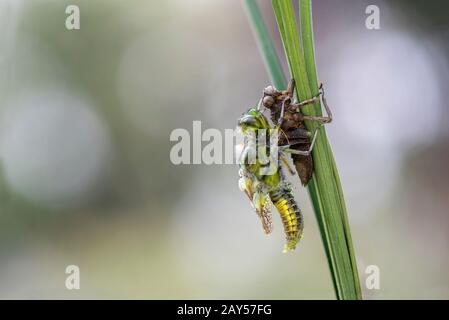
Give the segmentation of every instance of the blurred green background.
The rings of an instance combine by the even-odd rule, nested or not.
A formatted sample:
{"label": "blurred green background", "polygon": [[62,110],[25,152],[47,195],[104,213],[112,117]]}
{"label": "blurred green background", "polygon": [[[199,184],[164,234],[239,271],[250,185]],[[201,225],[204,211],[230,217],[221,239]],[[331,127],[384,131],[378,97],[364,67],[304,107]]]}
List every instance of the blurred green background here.
{"label": "blurred green background", "polygon": [[[178,127],[192,131],[192,120],[201,120],[203,128],[234,128],[239,115],[257,102],[269,81],[240,0],[143,1],[94,0],[48,1],[0,0],[0,298],[92,298],[213,299],[218,298],[331,299],[335,297],[320,237],[306,190],[292,177],[306,219],[305,236],[295,253],[282,255],[283,236],[279,218],[275,216],[275,234],[266,238],[244,194],[237,188],[238,168],[234,165],[173,165],[170,161],[170,132]],[[336,120],[327,127],[342,178],[364,294],[366,299],[449,299],[449,138],[447,104],[448,99],[449,5],[446,1],[397,1],[315,0],[313,4],[318,69]],[[81,11],[81,30],[70,31],[65,28],[65,7],[76,3]],[[365,7],[371,3],[380,6],[381,30],[365,29]],[[81,269],[81,290],[65,289],[65,268],[72,263]],[[380,269],[380,290],[365,289],[365,267],[376,264]],[[269,1],[259,1],[280,53],[281,49]]]}

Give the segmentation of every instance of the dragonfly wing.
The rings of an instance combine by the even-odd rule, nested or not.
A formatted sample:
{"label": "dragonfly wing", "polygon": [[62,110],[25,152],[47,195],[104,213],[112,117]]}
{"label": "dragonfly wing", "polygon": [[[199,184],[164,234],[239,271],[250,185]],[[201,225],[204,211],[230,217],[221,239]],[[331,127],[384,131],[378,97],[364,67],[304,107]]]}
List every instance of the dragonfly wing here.
{"label": "dragonfly wing", "polygon": [[272,221],[271,206],[271,201],[269,195],[259,191],[255,191],[253,198],[253,206],[255,210],[261,221],[263,229],[266,234],[271,234],[273,227]]}

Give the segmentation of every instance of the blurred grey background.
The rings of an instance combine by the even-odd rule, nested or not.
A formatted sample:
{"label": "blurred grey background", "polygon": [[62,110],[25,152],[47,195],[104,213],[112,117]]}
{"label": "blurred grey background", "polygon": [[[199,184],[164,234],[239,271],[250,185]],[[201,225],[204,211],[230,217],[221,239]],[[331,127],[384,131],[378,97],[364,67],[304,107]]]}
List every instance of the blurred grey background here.
{"label": "blurred grey background", "polygon": [[[156,298],[195,299],[202,298],[331,299],[335,297],[319,233],[306,190],[292,177],[306,220],[305,236],[295,253],[282,255],[283,236],[279,218],[275,216],[275,234],[266,238],[247,200],[238,188],[236,165],[173,165],[170,161],[170,132],[177,127],[192,131],[192,120],[201,120],[204,128],[234,128],[240,114],[259,100],[261,91],[269,82],[241,1],[172,0],[168,1],[71,0],[49,1],[0,0],[0,298]],[[314,0],[313,7],[319,79],[324,82],[335,121],[327,127],[341,175],[365,299],[449,299],[449,144],[448,115],[445,109],[448,98],[449,8],[448,1],[398,1]],[[65,28],[65,7],[76,3],[81,11],[81,30],[69,31]],[[77,264],[81,271],[81,290],[65,289],[66,265]],[[367,30],[365,9],[368,4],[379,5],[381,30]],[[380,267],[380,290],[366,290],[364,283],[368,264]],[[277,46],[282,55],[270,1],[259,1]]]}

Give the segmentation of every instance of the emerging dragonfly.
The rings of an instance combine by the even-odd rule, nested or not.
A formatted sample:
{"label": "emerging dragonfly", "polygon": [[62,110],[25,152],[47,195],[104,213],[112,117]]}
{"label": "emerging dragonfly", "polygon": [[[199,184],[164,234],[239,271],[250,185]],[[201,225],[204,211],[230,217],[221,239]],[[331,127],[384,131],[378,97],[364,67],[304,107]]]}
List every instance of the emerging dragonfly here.
{"label": "emerging dragonfly", "polygon": [[[244,147],[240,158],[239,183],[239,188],[246,193],[254,209],[261,220],[264,231],[268,235],[272,230],[271,206],[273,203],[280,215],[283,223],[286,240],[284,252],[293,250],[303,235],[304,226],[302,213],[293,195],[290,183],[286,179],[282,169],[286,168],[292,175],[296,172],[289,166],[288,157],[292,157],[303,185],[308,183],[313,173],[313,164],[311,153],[318,133],[318,129],[312,134],[305,128],[304,120],[317,121],[322,124],[331,122],[332,118],[331,113],[324,98],[324,91],[322,85],[318,95],[308,100],[300,102],[293,102],[294,79],[289,82],[288,90],[280,91],[271,86],[264,89],[264,95],[257,108],[249,109],[238,121],[238,126],[244,136]],[[322,98],[328,116],[306,116],[301,114],[300,109],[305,106],[313,103]],[[269,154],[268,159],[262,159],[260,150],[266,147],[266,141],[270,139]],[[262,107],[269,109],[273,125],[263,114]]]}

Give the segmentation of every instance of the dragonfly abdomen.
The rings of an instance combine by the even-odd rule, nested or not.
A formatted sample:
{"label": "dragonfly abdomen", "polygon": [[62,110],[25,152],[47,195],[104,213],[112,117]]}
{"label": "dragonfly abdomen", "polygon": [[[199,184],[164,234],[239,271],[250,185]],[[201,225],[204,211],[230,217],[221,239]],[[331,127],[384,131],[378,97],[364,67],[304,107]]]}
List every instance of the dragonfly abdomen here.
{"label": "dragonfly abdomen", "polygon": [[273,203],[277,209],[281,217],[283,224],[286,237],[286,243],[284,249],[284,253],[294,249],[301,238],[303,234],[303,227],[304,227],[302,214],[296,201],[293,196],[292,191],[288,186],[282,185],[275,190],[270,193],[270,197]]}

